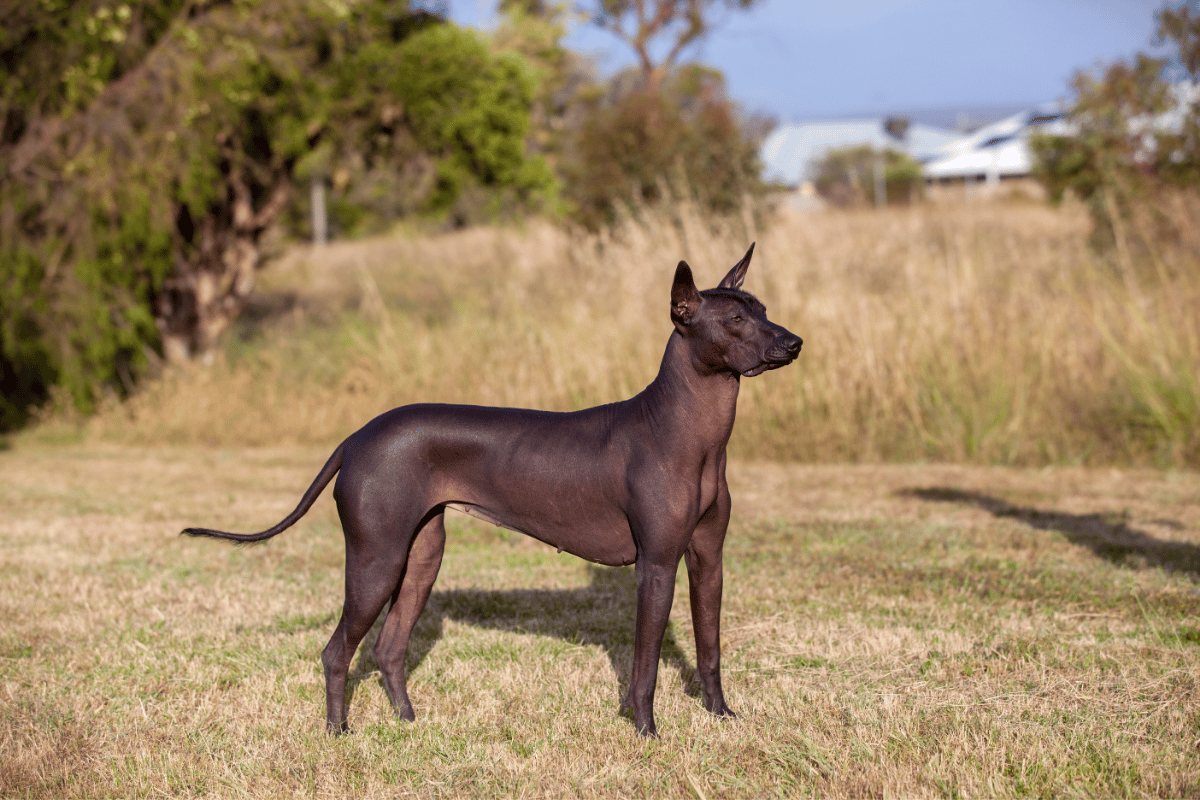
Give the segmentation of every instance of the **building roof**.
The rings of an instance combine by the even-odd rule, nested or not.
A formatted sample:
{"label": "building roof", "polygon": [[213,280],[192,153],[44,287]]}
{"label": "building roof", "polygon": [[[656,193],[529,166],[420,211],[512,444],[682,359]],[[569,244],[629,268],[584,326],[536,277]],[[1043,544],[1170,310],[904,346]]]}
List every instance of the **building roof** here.
{"label": "building roof", "polygon": [[[1059,135],[1073,135],[1078,129],[1065,118],[1063,108],[1057,104],[1044,104],[1035,108],[1018,113],[985,127],[944,147],[940,155],[926,163],[924,168],[926,177],[932,179],[972,178],[991,175],[1002,177],[1031,175],[1035,161],[1029,145],[1030,136],[1036,133]],[[1129,130],[1146,135],[1145,148],[1154,147],[1150,134],[1157,131],[1182,131],[1186,113],[1192,104],[1200,101],[1200,86],[1186,81],[1170,86],[1170,107],[1163,113],[1152,116],[1140,116],[1129,120]]]}
{"label": "building roof", "polygon": [[[796,186],[810,179],[812,166],[830,150],[867,145],[906,152],[923,165],[925,176],[930,179],[948,179],[1023,176],[1032,174],[1034,162],[1028,139],[1035,133],[1070,135],[1076,130],[1065,118],[1060,104],[1047,103],[1011,115],[967,135],[919,123],[911,124],[903,143],[885,132],[883,119],[863,118],[782,125],[768,137],[761,148],[765,180]],[[1152,146],[1151,131],[1182,130],[1184,117],[1191,104],[1200,102],[1200,84],[1182,82],[1171,86],[1172,106],[1162,114],[1130,120],[1130,130],[1145,132],[1148,147]]]}
{"label": "building roof", "polygon": [[767,137],[761,149],[761,156],[764,163],[764,180],[791,185],[798,185],[811,178],[810,171],[814,163],[831,150],[867,145],[880,149],[890,149],[908,152],[916,161],[924,161],[941,154],[941,148],[961,137],[961,134],[920,123],[910,124],[904,143],[884,131],[884,120],[877,118],[852,119],[795,123],[780,126]]}
{"label": "building roof", "polygon": [[925,177],[933,179],[962,178],[993,174],[998,177],[1021,176],[1032,174],[1033,157],[1027,140],[1033,132],[1066,133],[1067,127],[1057,106],[1048,104],[1012,115],[947,144],[936,157],[929,160],[924,167]]}

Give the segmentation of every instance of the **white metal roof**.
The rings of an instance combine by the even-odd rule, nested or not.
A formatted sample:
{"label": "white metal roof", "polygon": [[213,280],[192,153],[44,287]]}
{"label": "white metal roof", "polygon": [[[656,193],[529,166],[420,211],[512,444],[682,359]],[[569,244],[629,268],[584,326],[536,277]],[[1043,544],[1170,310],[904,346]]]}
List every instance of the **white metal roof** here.
{"label": "white metal roof", "polygon": [[931,159],[924,167],[926,177],[936,179],[973,177],[990,174],[1000,177],[1030,175],[1033,168],[1033,157],[1027,140],[1033,132],[1065,133],[1067,129],[1056,106],[1044,105],[1031,110],[1023,111],[986,126],[943,147],[938,157]]}
{"label": "white metal roof", "polygon": [[[1035,132],[1070,135],[1075,128],[1062,118],[1062,108],[1057,104],[1045,104],[1017,113],[965,135],[919,123],[911,124],[904,144],[884,132],[883,119],[865,118],[791,124],[780,126],[766,139],[761,150],[765,180],[797,186],[809,179],[812,165],[830,150],[866,145],[903,151],[924,164],[925,177],[933,179],[1022,176],[1032,174],[1033,160],[1028,138]],[[1131,120],[1130,129],[1146,131],[1148,141],[1151,130],[1180,130],[1189,104],[1200,102],[1200,85],[1184,82],[1170,87],[1174,100],[1171,110],[1153,117]]]}

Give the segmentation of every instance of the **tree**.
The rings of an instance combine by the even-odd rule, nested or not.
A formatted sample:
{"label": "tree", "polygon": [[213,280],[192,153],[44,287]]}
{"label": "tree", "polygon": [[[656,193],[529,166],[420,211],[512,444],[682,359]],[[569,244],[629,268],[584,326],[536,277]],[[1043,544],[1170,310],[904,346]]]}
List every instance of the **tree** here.
{"label": "tree", "polygon": [[[327,118],[338,122],[325,126],[321,141],[297,167],[304,176],[319,175],[334,179],[333,212],[335,226],[343,233],[368,233],[382,230],[399,217],[414,214],[432,215],[460,225],[555,208],[558,186],[546,160],[528,150],[526,142],[537,81],[527,61],[515,52],[498,52],[475,32],[447,24],[426,25],[408,34],[401,43],[359,48],[348,57],[329,93]],[[294,221],[308,219],[301,202]]]}
{"label": "tree", "polygon": [[1069,135],[1046,135],[1033,138],[1033,146],[1038,158],[1038,174],[1054,200],[1059,200],[1067,189],[1073,189],[1081,199],[1090,200],[1106,186],[1121,179],[1119,174],[1150,167],[1154,157],[1142,137],[1145,122],[1168,108],[1168,87],[1162,76],[1165,60],[1138,54],[1133,63],[1118,62],[1108,67],[1101,77],[1085,72],[1076,73],[1071,83],[1075,98],[1067,118],[1078,131]]}
{"label": "tree", "polygon": [[[88,394],[72,376],[95,372],[98,364],[109,381],[122,385],[131,381],[130,362],[138,360],[141,340],[156,335],[152,315],[144,311],[148,300],[141,280],[122,281],[96,259],[82,265],[77,276],[63,264],[71,257],[67,243],[46,227],[38,208],[57,186],[64,166],[77,171],[83,164],[33,165],[30,174],[19,178],[22,160],[29,160],[32,140],[63,136],[62,128],[47,121],[76,115],[145,58],[186,4],[184,0],[129,0],[113,7],[97,2],[30,2],[0,0],[0,103],[0,386],[0,431],[21,423],[30,407],[46,400],[51,386],[60,383],[82,402]],[[150,243],[146,273],[162,272],[154,256],[160,243]],[[141,211],[134,207],[125,226],[126,238],[140,225]],[[102,242],[100,250],[111,250],[111,242]],[[26,231],[42,241],[35,246]]]}
{"label": "tree", "polygon": [[499,7],[503,15],[492,40],[499,50],[519,53],[532,68],[536,76],[537,88],[531,112],[531,122],[528,143],[531,151],[546,158],[552,168],[558,168],[572,131],[577,130],[585,113],[588,97],[598,94],[593,65],[589,59],[566,48],[562,43],[566,30],[566,3],[551,4],[541,0],[502,0]]}
{"label": "tree", "polygon": [[557,10],[544,0],[499,0],[498,9],[501,13],[509,15],[514,14],[529,17],[547,17],[555,14]]}
{"label": "tree", "polygon": [[[507,188],[522,204],[544,209],[558,192],[555,178],[542,158],[526,158],[525,142],[536,84],[524,59],[514,53],[493,54],[482,40],[473,34],[451,26],[440,26],[424,31],[397,48],[388,88],[404,105],[407,122],[421,148],[437,157],[437,180],[428,201],[430,209],[450,209],[470,188]],[[488,192],[491,198],[485,210],[489,216],[498,214],[507,193]]]}
{"label": "tree", "polygon": [[31,120],[68,110],[83,108],[109,84],[138,63],[166,31],[175,15],[187,4],[186,0],[126,0],[115,7],[95,2],[27,2],[23,0],[0,0],[0,16],[5,22],[0,31],[0,150],[11,148],[25,132]]}
{"label": "tree", "polygon": [[[1193,94],[1191,101],[1184,110],[1179,130],[1160,130],[1158,138],[1159,157],[1158,165],[1166,180],[1178,187],[1200,187],[1200,94]],[[1157,44],[1168,43],[1175,47],[1174,64],[1168,64],[1167,71],[1176,78],[1190,81],[1194,91],[1200,87],[1200,2],[1192,1],[1176,9],[1162,8],[1157,15],[1159,25],[1156,36]]]}
{"label": "tree", "polygon": [[[163,17],[163,4],[75,4],[45,0],[34,7],[54,11],[44,18],[29,10],[0,42],[4,169],[0,177],[0,374],[5,383],[0,425],[11,425],[59,385],[85,410],[102,384],[127,392],[155,351],[175,361],[211,350],[253,290],[261,235],[287,208],[295,179],[324,166],[393,164],[413,153],[423,154],[436,178],[428,182],[426,207],[446,209],[464,187],[542,197],[554,191],[545,163],[522,157],[533,80],[518,56],[494,56],[475,36],[386,0],[334,3],[323,0],[187,0]],[[450,83],[440,71],[460,68]]]}
{"label": "tree", "polygon": [[745,120],[727,95],[722,74],[700,64],[679,64],[680,55],[714,29],[719,10],[749,10],[757,0],[593,0],[575,5],[576,11],[629,45],[638,57],[638,68],[615,75],[607,88],[593,92],[565,154],[562,170],[568,180],[566,194],[574,204],[576,217],[592,228],[612,218],[616,204],[631,199],[653,202],[660,199],[662,186],[674,183],[678,191],[687,191],[712,211],[729,211],[738,206],[745,195],[761,190],[757,149],[768,128],[757,119]]}
{"label": "tree", "polygon": [[[1030,140],[1036,157],[1035,172],[1055,203],[1069,190],[1090,206],[1094,223],[1093,240],[1099,246],[1115,245],[1128,256],[1133,243],[1123,233],[1126,221],[1137,215],[1159,235],[1172,235],[1168,221],[1156,212],[1160,205],[1152,200],[1165,190],[1193,190],[1200,182],[1200,99],[1183,100],[1182,84],[1169,82],[1168,76],[1191,79],[1193,87],[1200,76],[1200,17],[1194,0],[1176,8],[1166,7],[1155,13],[1159,24],[1156,40],[1171,44],[1175,51],[1171,58],[1153,58],[1139,52],[1131,61],[1116,61],[1098,75],[1081,70],[1070,82],[1074,97],[1067,119],[1074,130],[1069,134],[1041,135]],[[1164,119],[1164,113],[1177,111],[1175,121]]]}
{"label": "tree", "polygon": [[597,99],[583,120],[563,165],[566,182],[565,196],[575,204],[576,218],[593,228],[613,219],[616,203],[661,201],[665,187],[673,186],[676,193],[685,193],[712,212],[727,213],[739,208],[746,194],[756,194],[762,189],[758,149],[770,126],[742,120],[726,93],[723,76],[717,71],[700,65],[686,65],[668,77],[656,95],[641,90],[637,76],[617,75],[607,94]]}
{"label": "tree", "polygon": [[[749,10],[759,0],[593,0],[589,2],[577,4],[577,8],[596,25],[612,34],[630,46],[635,52],[649,92],[655,94],[665,78],[675,67],[681,54],[711,31],[714,24],[712,16],[718,9]],[[660,39],[668,40],[666,53],[660,56],[656,55],[654,42]]]}

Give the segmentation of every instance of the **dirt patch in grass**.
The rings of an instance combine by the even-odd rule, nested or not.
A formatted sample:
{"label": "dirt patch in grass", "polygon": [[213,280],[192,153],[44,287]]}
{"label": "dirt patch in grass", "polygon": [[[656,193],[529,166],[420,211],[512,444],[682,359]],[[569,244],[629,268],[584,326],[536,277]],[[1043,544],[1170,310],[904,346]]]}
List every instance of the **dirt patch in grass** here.
{"label": "dirt patch in grass", "polygon": [[216,449],[21,446],[0,456],[0,790],[2,796],[198,795],[511,796],[853,796],[1200,795],[1200,475],[1188,472],[1060,468],[1044,470],[948,466],[814,466],[743,462],[730,464],[735,514],[726,548],[724,681],[737,721],[713,720],[698,701],[686,581],[679,580],[655,703],[662,740],[643,743],[617,709],[633,653],[631,572],[597,568],[525,538],[454,516],[442,575],[414,637],[409,666],[417,723],[394,720],[367,645],[352,666],[351,736],[332,741],[323,733],[323,681],[318,659],[341,605],[343,545],[331,501],[325,496],[301,523],[265,547],[239,548],[177,536],[186,524],[258,531],[287,513],[327,456],[325,448]]}

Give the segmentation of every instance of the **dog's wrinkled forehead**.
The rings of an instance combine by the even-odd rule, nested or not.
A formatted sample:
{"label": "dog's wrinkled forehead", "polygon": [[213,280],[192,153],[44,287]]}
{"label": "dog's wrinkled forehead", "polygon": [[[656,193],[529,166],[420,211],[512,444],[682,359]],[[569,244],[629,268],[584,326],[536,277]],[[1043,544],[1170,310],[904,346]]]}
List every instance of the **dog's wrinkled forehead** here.
{"label": "dog's wrinkled forehead", "polygon": [[735,301],[743,305],[752,312],[762,314],[766,312],[765,306],[753,295],[740,289],[720,288],[715,288],[700,291],[701,296],[706,299],[715,299],[719,298]]}

